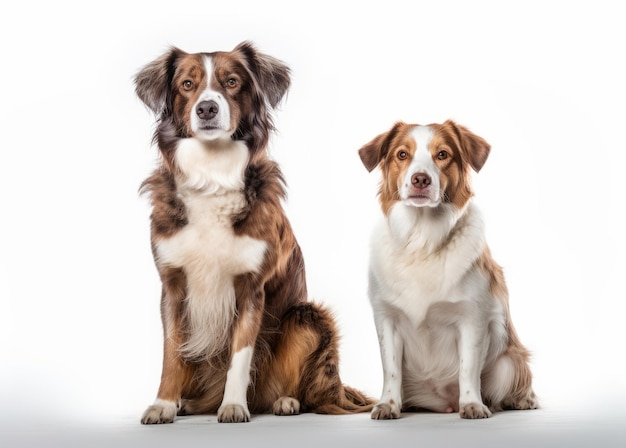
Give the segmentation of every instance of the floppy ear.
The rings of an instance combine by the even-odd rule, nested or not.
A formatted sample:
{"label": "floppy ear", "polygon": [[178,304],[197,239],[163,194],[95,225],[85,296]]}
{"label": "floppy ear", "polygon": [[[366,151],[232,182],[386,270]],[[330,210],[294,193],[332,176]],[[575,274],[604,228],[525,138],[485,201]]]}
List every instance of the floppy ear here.
{"label": "floppy ear", "polygon": [[245,41],[236,46],[233,51],[238,51],[242,53],[248,63],[248,67],[255,77],[268,102],[273,109],[278,105],[290,86],[290,70],[286,64],[279,60],[271,56],[259,52],[251,42]]}
{"label": "floppy ear", "polygon": [[146,106],[156,114],[159,114],[163,109],[165,105],[167,96],[167,90],[176,67],[176,62],[177,58],[185,53],[177,48],[171,47],[168,51],[155,60],[148,64],[135,75],[135,90],[137,95]]}
{"label": "floppy ear", "polygon": [[460,144],[463,150],[467,152],[470,164],[475,171],[479,172],[488,158],[490,151],[490,145],[481,137],[473,133],[467,128],[457,124],[451,120],[447,120],[444,124],[450,126],[454,131],[459,139]]}
{"label": "floppy ear", "polygon": [[405,123],[399,121],[388,131],[377,136],[375,138],[358,150],[358,152],[362,162],[368,171],[371,172],[386,156],[389,150],[389,145],[401,127],[405,126]]}

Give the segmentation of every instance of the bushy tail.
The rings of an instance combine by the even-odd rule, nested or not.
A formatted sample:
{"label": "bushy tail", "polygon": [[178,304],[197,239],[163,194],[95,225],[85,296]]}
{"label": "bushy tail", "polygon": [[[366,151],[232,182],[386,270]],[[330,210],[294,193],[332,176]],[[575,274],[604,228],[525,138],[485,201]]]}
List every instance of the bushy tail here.
{"label": "bushy tail", "polygon": [[314,409],[313,412],[321,414],[330,414],[335,415],[361,413],[371,411],[376,401],[372,398],[357,390],[349,386],[343,385],[343,390],[340,394],[339,403],[333,403],[323,404]]}

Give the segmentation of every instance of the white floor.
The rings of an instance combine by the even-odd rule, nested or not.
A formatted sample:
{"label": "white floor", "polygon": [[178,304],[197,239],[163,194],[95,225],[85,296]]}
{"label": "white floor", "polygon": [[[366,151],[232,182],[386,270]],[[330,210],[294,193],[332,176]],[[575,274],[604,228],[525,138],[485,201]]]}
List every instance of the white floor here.
{"label": "white floor", "polygon": [[181,417],[172,425],[140,426],[138,415],[113,417],[100,422],[75,422],[54,423],[55,417],[51,420],[5,419],[0,423],[0,446],[6,448],[21,447],[113,447],[224,446],[278,447],[291,446],[319,447],[372,446],[387,448],[403,446],[486,447],[557,447],[580,448],[626,447],[626,413],[623,409],[573,409],[546,407],[535,411],[512,411],[497,413],[490,419],[471,421],[461,419],[455,414],[408,413],[393,421],[372,421],[367,414],[344,416],[330,416],[310,414],[286,417],[279,417],[268,415],[254,416],[248,424],[219,424],[214,415]]}

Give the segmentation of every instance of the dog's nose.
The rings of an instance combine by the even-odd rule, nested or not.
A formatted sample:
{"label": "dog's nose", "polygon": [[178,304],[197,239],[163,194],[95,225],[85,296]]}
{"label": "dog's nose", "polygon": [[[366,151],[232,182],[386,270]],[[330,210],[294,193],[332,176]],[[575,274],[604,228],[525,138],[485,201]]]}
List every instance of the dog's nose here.
{"label": "dog's nose", "polygon": [[215,101],[212,100],[208,101],[203,101],[198,104],[196,108],[196,112],[199,118],[206,120],[214,118],[218,114],[219,110],[218,104]]}
{"label": "dog's nose", "polygon": [[424,188],[428,187],[431,183],[431,179],[429,175],[425,173],[416,173],[412,175],[411,180],[413,187],[418,188]]}

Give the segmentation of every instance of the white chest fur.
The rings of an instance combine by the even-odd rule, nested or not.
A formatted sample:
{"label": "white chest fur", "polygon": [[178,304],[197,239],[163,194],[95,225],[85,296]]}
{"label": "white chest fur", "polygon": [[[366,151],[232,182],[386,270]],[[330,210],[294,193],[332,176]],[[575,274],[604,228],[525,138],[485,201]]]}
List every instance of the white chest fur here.
{"label": "white chest fur", "polygon": [[[469,271],[484,249],[485,243],[483,224],[479,212],[470,204],[463,216],[457,221],[458,216],[429,216],[423,213],[432,213],[431,209],[419,209],[399,203],[391,211],[390,215],[379,224],[373,236],[372,243],[370,274],[372,301],[376,303],[387,303],[403,311],[416,328],[423,320],[429,307],[434,303],[442,301],[455,302],[471,298],[472,284],[465,281]],[[480,284],[475,286],[480,290],[484,289],[484,283],[476,279]]]}
{"label": "white chest fur", "polygon": [[176,160],[181,172],[177,177],[177,194],[184,204],[188,223],[185,227],[171,237],[160,241],[156,245],[158,263],[184,269],[187,279],[187,315],[191,331],[189,339],[183,350],[187,356],[195,358],[214,355],[225,348],[235,311],[235,295],[233,281],[237,275],[258,271],[262,264],[266,249],[266,242],[248,236],[234,234],[231,217],[245,206],[244,187],[244,172],[249,152],[243,143],[233,141],[204,143],[195,139],[184,139],[177,148]]}

